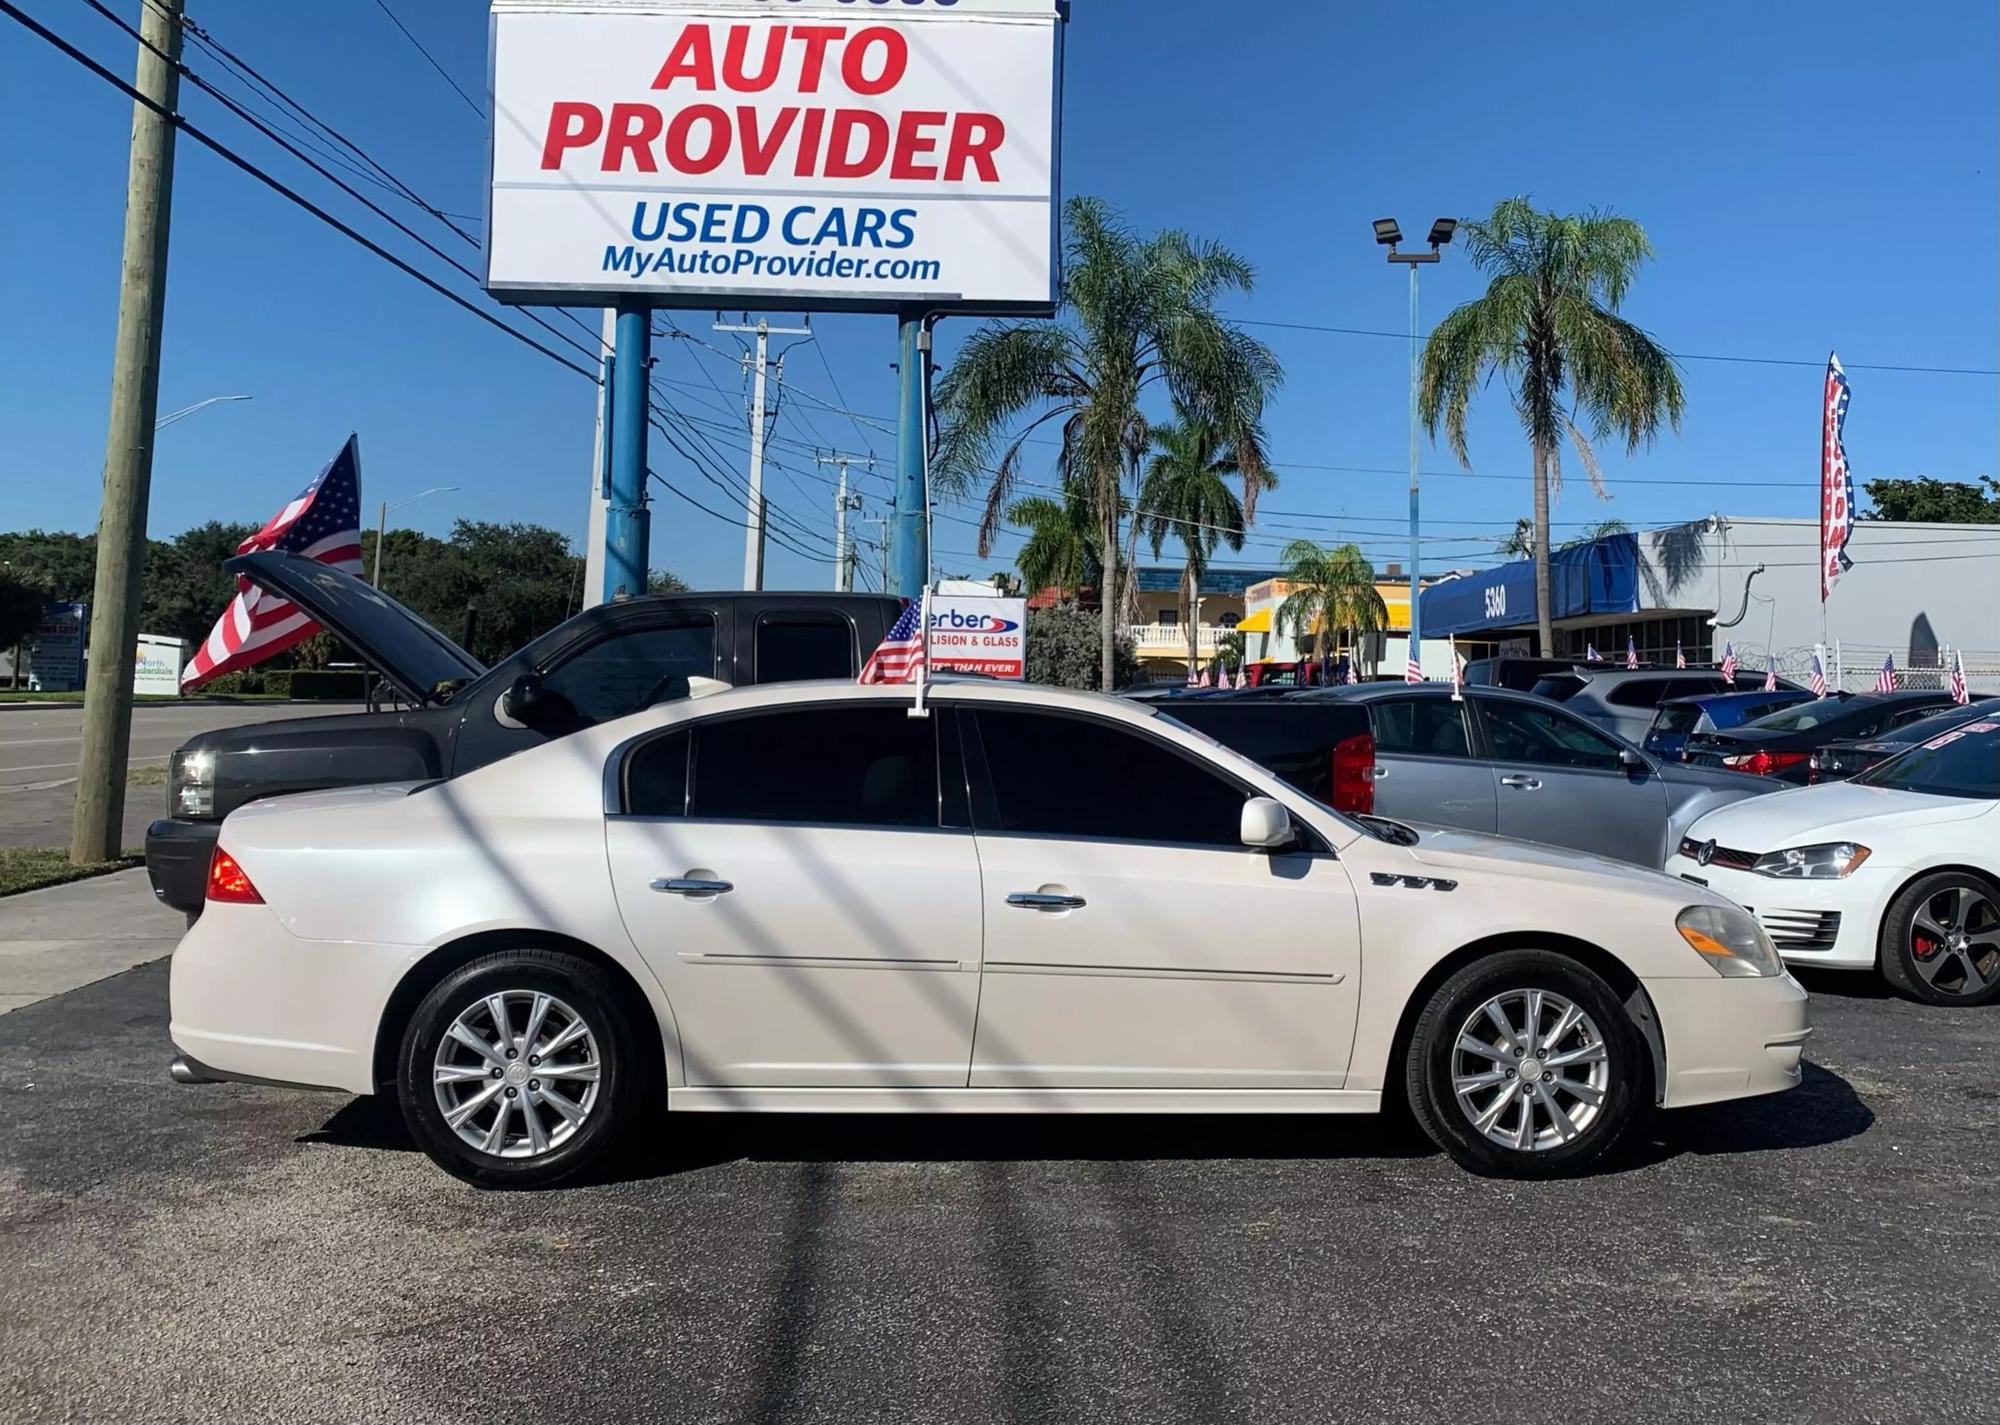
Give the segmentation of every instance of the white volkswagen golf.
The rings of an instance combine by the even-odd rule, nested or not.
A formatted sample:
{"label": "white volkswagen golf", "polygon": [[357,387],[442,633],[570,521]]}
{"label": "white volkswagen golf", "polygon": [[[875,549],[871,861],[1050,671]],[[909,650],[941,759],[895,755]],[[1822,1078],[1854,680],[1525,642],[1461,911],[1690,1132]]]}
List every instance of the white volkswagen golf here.
{"label": "white volkswagen golf", "polygon": [[2000,1001],[2000,717],[1957,726],[1846,782],[1797,789],[1732,805],[1697,820],[1666,869],[1691,882],[1723,892],[1756,913],[1785,959],[1795,964],[1864,971],[1876,969],[1907,997],[1934,1004],[1974,1005]]}
{"label": "white volkswagen golf", "polygon": [[598,726],[447,782],[341,790],[254,803],[228,818],[214,858],[206,907],[172,960],[172,1033],[180,1080],[238,1079],[396,1094],[414,1137],[446,1170],[483,1185],[545,1185],[577,1172],[623,1134],[661,1131],[661,1111],[1366,1113],[1403,1098],[1443,1149],[1477,1172],[1546,1177],[1591,1165],[1646,1111],[1774,1092],[1798,1083],[1808,1006],[1756,919],[1718,896],[1653,872],[1522,843],[1349,820],[1149,706],[1093,695],[972,682],[932,685],[920,717],[911,690],[806,683],[724,692]]}

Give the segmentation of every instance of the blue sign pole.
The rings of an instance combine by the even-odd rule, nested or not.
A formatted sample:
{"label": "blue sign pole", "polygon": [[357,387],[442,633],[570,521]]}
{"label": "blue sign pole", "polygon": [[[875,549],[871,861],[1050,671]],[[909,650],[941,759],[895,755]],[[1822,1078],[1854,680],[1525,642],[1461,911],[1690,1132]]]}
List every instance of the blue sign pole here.
{"label": "blue sign pole", "polygon": [[1410,478],[1409,661],[1420,663],[1422,633],[1420,597],[1419,435],[1420,351],[1418,309],[1418,267],[1409,263],[1410,352],[1409,454]]}
{"label": "blue sign pole", "polygon": [[622,595],[636,596],[646,592],[649,567],[649,513],[645,504],[648,454],[650,339],[650,310],[640,306],[620,306],[617,311],[609,428],[609,502],[605,520],[604,599],[608,601]]}
{"label": "blue sign pole", "polygon": [[901,314],[900,337],[898,424],[898,461],[894,516],[890,532],[893,591],[905,598],[917,600],[930,580],[926,498],[926,369],[929,354],[921,315],[911,310]]}

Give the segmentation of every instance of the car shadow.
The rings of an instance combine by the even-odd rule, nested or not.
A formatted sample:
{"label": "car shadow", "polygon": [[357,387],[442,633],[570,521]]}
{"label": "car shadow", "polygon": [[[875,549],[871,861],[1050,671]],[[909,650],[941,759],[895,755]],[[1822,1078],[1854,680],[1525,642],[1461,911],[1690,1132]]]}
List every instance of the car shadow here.
{"label": "car shadow", "polygon": [[1821,997],[1852,1000],[1882,1000],[1897,998],[1892,988],[1875,971],[1861,972],[1789,966],[1790,973],[1815,999]]}
{"label": "car shadow", "polygon": [[1876,1120],[1873,1112],[1844,1077],[1809,1061],[1803,1064],[1801,1085],[1787,1092],[1655,1114],[1632,1146],[1609,1172],[1649,1167],[1686,1155],[1729,1155],[1818,1148],[1855,1138],[1866,1132]]}

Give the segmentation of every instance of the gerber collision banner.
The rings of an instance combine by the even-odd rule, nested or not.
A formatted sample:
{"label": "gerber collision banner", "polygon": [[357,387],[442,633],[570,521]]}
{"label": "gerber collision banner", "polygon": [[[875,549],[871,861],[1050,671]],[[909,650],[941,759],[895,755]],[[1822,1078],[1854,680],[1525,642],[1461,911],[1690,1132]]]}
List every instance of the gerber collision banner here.
{"label": "gerber collision banner", "polygon": [[1025,680],[1026,604],[1024,599],[937,594],[931,597],[928,657],[932,672],[964,672],[1011,680]]}
{"label": "gerber collision banner", "polygon": [[492,17],[493,112],[487,286],[500,299],[522,302],[884,309],[908,306],[1047,312],[1053,305],[1060,21],[1055,0],[493,0]]}

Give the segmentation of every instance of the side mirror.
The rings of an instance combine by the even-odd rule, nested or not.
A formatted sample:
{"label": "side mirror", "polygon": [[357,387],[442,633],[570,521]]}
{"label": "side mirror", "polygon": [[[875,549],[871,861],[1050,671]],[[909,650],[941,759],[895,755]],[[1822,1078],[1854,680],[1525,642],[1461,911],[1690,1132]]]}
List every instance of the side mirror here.
{"label": "side mirror", "polygon": [[1619,760],[1622,767],[1629,772],[1636,772],[1650,770],[1647,760],[1638,752],[1630,748],[1620,750]]}
{"label": "side mirror", "polygon": [[1297,839],[1289,812],[1278,801],[1263,797],[1252,797],[1243,804],[1240,820],[1240,839],[1245,846],[1260,849],[1277,849],[1294,844]]}
{"label": "side mirror", "polygon": [[541,674],[525,673],[516,678],[501,699],[499,711],[503,719],[518,727],[534,729],[549,719],[550,702]]}

